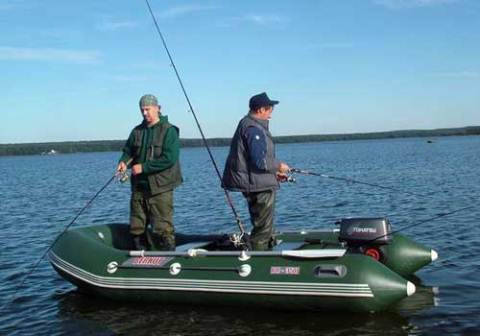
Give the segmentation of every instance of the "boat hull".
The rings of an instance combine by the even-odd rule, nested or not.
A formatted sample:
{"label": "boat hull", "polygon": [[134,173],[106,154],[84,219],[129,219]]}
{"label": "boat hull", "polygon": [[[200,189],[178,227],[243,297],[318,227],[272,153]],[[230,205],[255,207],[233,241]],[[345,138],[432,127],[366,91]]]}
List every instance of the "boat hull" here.
{"label": "boat hull", "polygon": [[[97,295],[116,300],[128,300],[183,304],[240,305],[249,306],[253,304],[267,308],[305,310],[316,310],[380,311],[414,292],[414,285],[381,263],[365,255],[346,252],[324,256],[304,257],[273,255],[226,255],[212,253],[207,256],[197,255],[190,253],[171,256],[166,255],[148,256],[133,256],[129,253],[128,230],[127,225],[105,225],[72,230],[65,233],[52,248],[49,254],[52,265],[60,275],[81,289]],[[179,237],[180,242],[186,238]]]}
{"label": "boat hull", "polygon": [[[352,252],[363,253],[371,248],[378,250],[379,261],[398,274],[404,277],[408,277],[438,258],[437,252],[413,240],[408,237],[398,233],[392,234],[390,243],[377,245],[373,242],[352,248]],[[321,248],[332,247],[342,245],[339,241],[339,234],[338,230],[331,230],[329,231],[311,232],[303,234],[297,233],[286,233],[279,235],[279,239],[285,239],[289,241],[298,241],[307,240],[311,242],[309,248]]]}

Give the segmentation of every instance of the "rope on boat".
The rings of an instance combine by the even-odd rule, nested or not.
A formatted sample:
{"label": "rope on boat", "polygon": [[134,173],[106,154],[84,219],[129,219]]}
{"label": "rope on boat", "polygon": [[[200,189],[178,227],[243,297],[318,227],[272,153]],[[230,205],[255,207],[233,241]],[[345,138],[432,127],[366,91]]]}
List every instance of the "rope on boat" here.
{"label": "rope on boat", "polygon": [[426,195],[419,194],[394,188],[372,183],[364,182],[348,178],[340,177],[324,174],[312,172],[311,171],[294,168],[291,168],[290,171],[292,173],[299,173],[299,174],[315,176],[326,178],[343,181],[353,183],[366,185],[379,188],[385,189],[402,193],[417,196],[425,197]]}
{"label": "rope on boat", "polygon": [[[168,48],[164,37],[160,29],[152,9],[148,0],[145,0],[147,6],[152,18],[157,31],[161,39],[164,48],[166,52],[171,63],[171,65],[174,70],[175,74],[188,105],[189,109],[193,116],[197,126],[200,132],[204,145],[206,148],[210,158],[220,182],[222,182],[222,178],[218,167],[208,144],[193,107],[188,96],[178,71],[170,52]],[[244,228],[242,222],[234,205],[230,195],[227,189],[223,188],[226,199],[234,215],[235,219],[240,231],[240,240],[243,241],[246,237]]]}

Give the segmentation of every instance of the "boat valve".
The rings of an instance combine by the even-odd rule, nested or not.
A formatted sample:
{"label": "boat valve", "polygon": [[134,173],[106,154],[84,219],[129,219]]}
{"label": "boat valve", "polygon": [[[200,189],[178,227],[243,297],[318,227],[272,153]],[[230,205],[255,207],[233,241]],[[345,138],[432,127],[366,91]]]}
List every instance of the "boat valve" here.
{"label": "boat valve", "polygon": [[178,275],[180,273],[181,269],[181,264],[179,263],[174,263],[170,266],[169,271],[171,275]]}
{"label": "boat valve", "polygon": [[247,264],[242,264],[238,269],[238,273],[241,277],[245,277],[249,276],[252,270],[251,266]]}
{"label": "boat valve", "polygon": [[107,272],[110,274],[112,274],[116,272],[118,268],[118,263],[114,261],[110,262],[107,266]]}

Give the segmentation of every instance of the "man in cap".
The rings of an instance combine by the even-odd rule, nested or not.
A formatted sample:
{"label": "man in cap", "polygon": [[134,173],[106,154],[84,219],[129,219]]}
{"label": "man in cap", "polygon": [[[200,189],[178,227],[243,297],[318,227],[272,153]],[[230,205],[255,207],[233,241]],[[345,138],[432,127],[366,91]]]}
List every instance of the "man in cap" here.
{"label": "man in cap", "polygon": [[274,243],[273,230],[273,221],[276,190],[279,188],[279,181],[285,180],[290,169],[286,163],[276,160],[273,139],[269,129],[269,120],[275,105],[280,102],[270,99],[264,92],[251,97],[249,104],[249,112],[239,123],[231,142],[230,151],[226,161],[222,182],[222,186],[228,190],[242,192],[247,201],[253,229],[250,238],[253,250],[266,250],[272,248]]}
{"label": "man in cap", "polygon": [[[117,173],[123,173],[131,167],[131,184],[132,192],[130,204],[130,232],[133,238],[135,249],[145,250],[149,244],[151,248],[159,250],[175,250],[175,238],[173,222],[173,189],[182,184],[182,179],[179,161],[179,151],[180,145],[178,128],[168,122],[168,117],[161,114],[157,99],[154,95],[148,94],[141,97],[139,104],[140,110],[144,121],[133,129],[123,149],[123,153],[117,167]],[[151,233],[147,228],[149,224],[153,227]]]}

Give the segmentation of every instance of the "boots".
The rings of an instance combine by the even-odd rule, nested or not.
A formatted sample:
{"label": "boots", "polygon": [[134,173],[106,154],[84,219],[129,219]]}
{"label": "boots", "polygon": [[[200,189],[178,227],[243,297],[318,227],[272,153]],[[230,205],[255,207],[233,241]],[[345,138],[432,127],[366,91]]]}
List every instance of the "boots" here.
{"label": "boots", "polygon": [[170,235],[163,234],[161,235],[153,232],[149,232],[148,234],[150,245],[150,247],[151,245],[153,250],[162,251],[175,251],[175,240],[174,236]]}
{"label": "boots", "polygon": [[147,250],[147,244],[144,233],[140,235],[132,235],[133,238],[134,250]]}

